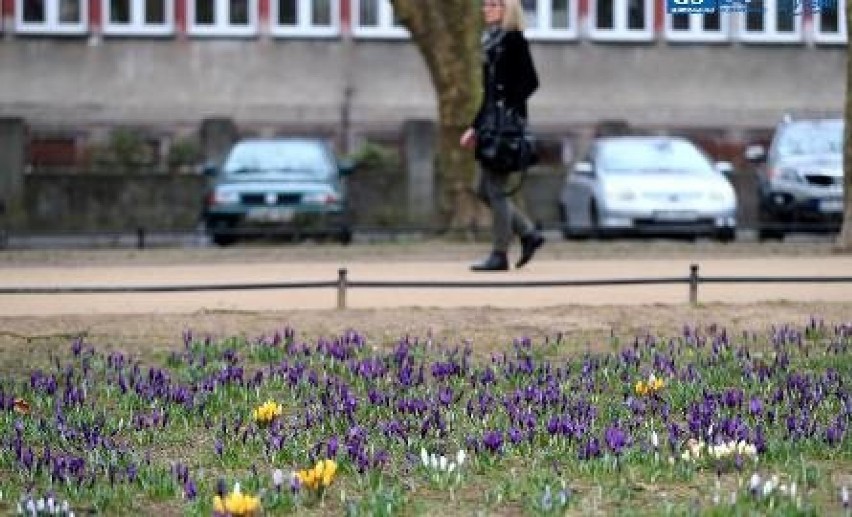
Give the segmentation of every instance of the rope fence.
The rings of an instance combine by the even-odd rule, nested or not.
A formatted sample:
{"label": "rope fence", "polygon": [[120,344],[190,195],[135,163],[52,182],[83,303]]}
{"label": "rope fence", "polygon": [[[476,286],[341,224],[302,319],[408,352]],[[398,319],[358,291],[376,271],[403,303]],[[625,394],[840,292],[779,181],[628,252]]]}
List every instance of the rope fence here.
{"label": "rope fence", "polygon": [[713,284],[818,283],[852,283],[852,276],[699,276],[699,264],[691,264],[688,275],[679,277],[624,278],[526,281],[354,281],[349,279],[347,268],[339,268],[337,281],[319,281],[183,285],[113,286],[0,287],[0,295],[132,293],[156,293],[304,289],[337,289],[337,309],[345,309],[347,305],[347,294],[350,289],[372,288],[389,289],[442,289],[547,288],[605,286],[688,284],[688,302],[694,306],[698,303],[699,287],[700,283]]}

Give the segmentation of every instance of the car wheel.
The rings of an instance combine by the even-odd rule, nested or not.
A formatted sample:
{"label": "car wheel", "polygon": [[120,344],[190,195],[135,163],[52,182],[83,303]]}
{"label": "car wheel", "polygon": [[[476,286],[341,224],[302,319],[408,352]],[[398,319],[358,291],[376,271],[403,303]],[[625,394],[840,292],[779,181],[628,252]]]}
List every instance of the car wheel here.
{"label": "car wheel", "polygon": [[237,239],[231,235],[213,234],[212,236],[212,240],[216,245],[221,246],[229,246],[235,244]]}
{"label": "car wheel", "polygon": [[725,228],[718,231],[715,238],[718,242],[727,244],[735,240],[736,232],[734,228]]}
{"label": "car wheel", "polygon": [[237,239],[235,235],[231,231],[231,225],[225,221],[220,220],[216,221],[211,221],[207,223],[208,231],[214,244],[220,246],[228,246],[236,243]]}
{"label": "car wheel", "polygon": [[571,227],[567,209],[564,205],[560,203],[559,208],[562,237],[566,240],[583,240],[586,236],[575,232]]}
{"label": "car wheel", "polygon": [[609,240],[610,235],[604,232],[600,226],[600,218],[599,211],[594,200],[590,204],[589,210],[590,232],[592,237],[601,240]]}
{"label": "car wheel", "polygon": [[765,212],[760,212],[758,220],[759,227],[758,230],[758,241],[775,240],[783,241],[785,233],[783,228],[780,222],[772,220]]}
{"label": "car wheel", "polygon": [[337,234],[337,238],[338,242],[342,245],[349,245],[352,240],[352,230],[348,227],[344,227],[339,230]]}

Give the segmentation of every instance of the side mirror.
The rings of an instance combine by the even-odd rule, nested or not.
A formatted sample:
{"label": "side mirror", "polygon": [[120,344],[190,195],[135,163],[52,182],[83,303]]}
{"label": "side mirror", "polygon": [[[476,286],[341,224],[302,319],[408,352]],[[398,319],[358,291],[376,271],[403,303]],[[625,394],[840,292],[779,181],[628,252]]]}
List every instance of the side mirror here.
{"label": "side mirror", "polygon": [[348,159],[338,160],[338,169],[339,175],[343,177],[348,176],[354,173],[356,169],[356,166],[354,162]]}
{"label": "side mirror", "polygon": [[219,171],[217,166],[214,164],[207,164],[202,167],[202,174],[207,177],[213,177],[217,176]]}
{"label": "side mirror", "polygon": [[730,162],[726,161],[720,161],[715,163],[715,170],[721,174],[727,177],[731,176],[734,172],[733,166]]}
{"label": "side mirror", "polygon": [[582,161],[575,164],[574,169],[574,173],[590,177],[594,177],[595,175],[593,166],[590,162]]}
{"label": "side mirror", "polygon": [[763,162],[766,158],[766,152],[763,146],[756,144],[748,145],[745,151],[745,157],[749,162],[754,163],[759,163]]}

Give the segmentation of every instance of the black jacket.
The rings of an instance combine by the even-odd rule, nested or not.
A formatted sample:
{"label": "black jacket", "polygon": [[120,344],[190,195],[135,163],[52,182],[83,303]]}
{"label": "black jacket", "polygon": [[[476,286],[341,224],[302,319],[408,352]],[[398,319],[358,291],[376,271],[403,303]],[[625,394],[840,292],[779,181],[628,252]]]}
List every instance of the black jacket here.
{"label": "black jacket", "polygon": [[[484,50],[485,54],[483,62],[483,99],[478,112],[472,124],[473,129],[478,129],[486,106],[491,102],[502,100],[507,106],[513,108],[526,119],[527,109],[526,101],[538,88],[539,82],[526,39],[521,31],[509,31],[504,34],[500,43],[488,50]],[[491,76],[489,72],[490,64],[496,58],[494,74],[494,84],[490,85]],[[492,90],[494,93],[495,99],[490,99]]]}

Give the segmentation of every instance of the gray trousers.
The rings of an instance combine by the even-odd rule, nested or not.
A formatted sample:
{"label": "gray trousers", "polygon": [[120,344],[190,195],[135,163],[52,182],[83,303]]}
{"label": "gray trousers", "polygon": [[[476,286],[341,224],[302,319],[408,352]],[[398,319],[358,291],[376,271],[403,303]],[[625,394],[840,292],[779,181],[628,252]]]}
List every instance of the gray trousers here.
{"label": "gray trousers", "polygon": [[509,197],[505,195],[509,175],[496,173],[480,166],[477,177],[475,187],[476,195],[490,208],[492,215],[492,229],[493,251],[507,253],[513,234],[523,236],[533,232],[535,228],[529,218],[514,206]]}

